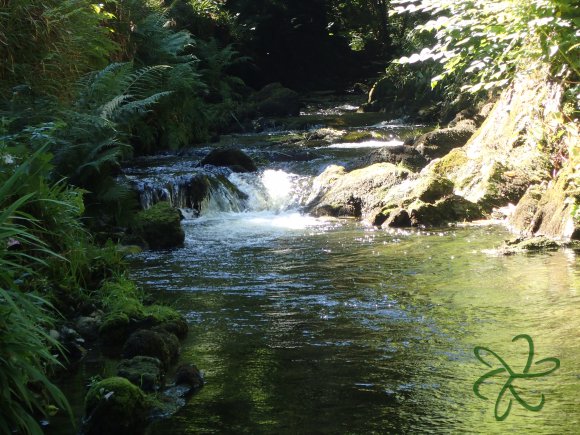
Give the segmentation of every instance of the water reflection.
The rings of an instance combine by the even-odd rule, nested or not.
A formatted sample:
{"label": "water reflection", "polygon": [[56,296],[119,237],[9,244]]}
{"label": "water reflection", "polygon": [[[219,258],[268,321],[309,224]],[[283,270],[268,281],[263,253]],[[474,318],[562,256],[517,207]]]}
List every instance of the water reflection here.
{"label": "water reflection", "polygon": [[[580,326],[579,269],[573,251],[504,257],[486,255],[482,250],[498,245],[507,234],[499,227],[458,228],[432,233],[375,231],[353,223],[330,223],[307,219],[305,225],[277,225],[289,216],[279,215],[263,216],[256,226],[256,216],[202,220],[187,225],[187,247],[171,252],[141,254],[134,262],[134,277],[161,298],[177,302],[178,308],[188,314],[192,330],[184,348],[183,359],[193,361],[206,371],[207,385],[175,419],[154,425],[150,433],[390,433],[453,432],[464,433],[574,433],[578,423],[580,346],[575,339]],[[474,396],[471,386],[487,369],[473,355],[474,346],[489,346],[517,367],[526,356],[510,340],[520,332],[531,335],[536,345],[536,359],[552,356],[561,359],[561,368],[549,377],[538,379],[531,389],[546,394],[545,409],[535,414],[516,406],[506,421],[496,422],[493,415],[494,400],[484,401]]]}

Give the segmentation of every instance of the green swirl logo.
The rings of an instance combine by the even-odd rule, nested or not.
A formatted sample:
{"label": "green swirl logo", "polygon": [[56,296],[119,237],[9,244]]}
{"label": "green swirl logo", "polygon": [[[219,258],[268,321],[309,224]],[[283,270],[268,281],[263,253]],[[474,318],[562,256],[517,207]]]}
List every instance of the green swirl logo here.
{"label": "green swirl logo", "polygon": [[[547,364],[552,366],[542,371],[536,372],[530,372],[534,357],[534,346],[532,338],[528,335],[523,334],[513,337],[512,342],[522,339],[527,341],[529,347],[528,358],[524,369],[522,373],[516,373],[511,368],[498,354],[487,348],[478,346],[474,348],[474,354],[478,360],[488,367],[493,369],[479,378],[473,385],[473,390],[476,396],[487,401],[489,399],[482,395],[479,390],[482,383],[495,376],[508,375],[506,382],[500,391],[496,400],[494,413],[496,421],[502,421],[506,419],[511,411],[513,400],[514,399],[527,410],[535,412],[539,411],[543,408],[545,401],[544,394],[541,394],[538,404],[533,405],[524,400],[514,385],[514,381],[521,379],[526,379],[537,378],[549,375],[560,367],[560,363],[559,359],[552,357],[543,359],[535,362],[534,366],[541,366]],[[481,355],[482,352],[486,352],[492,356],[499,362],[502,367],[495,369],[492,363],[487,362]],[[501,415],[500,413],[500,404],[508,391],[511,395],[507,408]]]}

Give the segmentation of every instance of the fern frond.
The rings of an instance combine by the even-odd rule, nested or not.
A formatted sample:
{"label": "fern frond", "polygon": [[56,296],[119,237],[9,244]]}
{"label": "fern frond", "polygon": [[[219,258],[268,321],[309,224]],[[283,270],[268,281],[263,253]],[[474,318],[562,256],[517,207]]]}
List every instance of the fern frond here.
{"label": "fern frond", "polygon": [[99,116],[103,118],[108,120],[112,120],[121,107],[125,102],[133,97],[132,95],[118,95],[111,100],[100,107],[100,112]]}

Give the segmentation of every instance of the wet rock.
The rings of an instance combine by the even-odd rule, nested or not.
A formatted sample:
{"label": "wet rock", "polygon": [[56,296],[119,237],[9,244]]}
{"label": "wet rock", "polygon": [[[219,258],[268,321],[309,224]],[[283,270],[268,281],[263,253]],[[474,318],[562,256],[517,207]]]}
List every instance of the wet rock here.
{"label": "wet rock", "polygon": [[212,150],[206,157],[201,160],[200,165],[211,165],[221,167],[227,167],[236,172],[253,172],[257,171],[257,167],[251,158],[241,150],[234,148],[217,148],[219,149]]}
{"label": "wet rock", "polygon": [[139,387],[146,392],[154,392],[159,390],[162,384],[164,372],[162,364],[160,360],[156,358],[145,356],[137,356],[130,359],[126,359],[121,361],[117,369],[117,376],[128,379],[131,383]]}
{"label": "wet rock", "polygon": [[128,338],[123,347],[122,356],[126,359],[130,359],[137,356],[148,356],[159,359],[165,369],[175,360],[179,354],[179,341],[175,335],[159,330],[140,330],[135,332]]}
{"label": "wet rock", "polygon": [[411,219],[407,210],[400,208],[394,208],[392,209],[384,209],[375,215],[371,223],[375,226],[379,226],[396,228],[400,228],[411,227],[412,225]]}
{"label": "wet rock", "polygon": [[426,158],[417,151],[413,146],[407,145],[399,145],[397,146],[390,146],[376,149],[359,159],[358,159],[348,166],[349,170],[359,169],[377,163],[390,163],[396,165],[402,165],[407,168],[414,171],[419,170],[428,164],[428,162]]}
{"label": "wet rock", "polygon": [[201,388],[204,383],[203,376],[194,364],[184,364],[177,369],[174,384],[165,389],[161,394],[156,396],[153,402],[153,408],[150,414],[151,418],[158,419],[163,418],[167,418],[173,415],[186,404],[191,395]]}
{"label": "wet rock", "polygon": [[426,203],[434,203],[441,198],[449,196],[453,193],[454,185],[450,180],[444,177],[436,175],[431,176],[425,176],[420,178],[413,191],[413,196],[419,200]]}
{"label": "wet rock", "polygon": [[260,90],[253,95],[250,100],[253,104],[260,115],[265,116],[298,116],[302,106],[298,93],[283,86],[279,83],[271,83]]}
{"label": "wet rock", "polygon": [[408,178],[411,173],[407,170],[388,163],[383,163],[356,170],[347,173],[343,167],[333,165],[329,167],[319,176],[315,180],[313,184],[313,192],[307,203],[307,209],[314,215],[323,216],[367,218],[373,210],[381,207],[384,196],[390,188]]}
{"label": "wet rock", "polygon": [[97,339],[99,335],[99,330],[101,326],[102,322],[102,313],[97,312],[90,316],[82,316],[76,319],[75,323],[75,327],[78,332],[84,339],[93,341]]}
{"label": "wet rock", "polygon": [[320,157],[319,154],[310,150],[305,151],[299,150],[285,150],[281,151],[273,151],[267,153],[267,159],[271,162],[305,162],[313,160]]}
{"label": "wet rock", "polygon": [[566,167],[560,173],[557,178],[544,188],[540,187],[530,187],[517,206],[513,216],[510,220],[510,224],[515,231],[527,236],[545,236],[566,241],[568,240],[580,240],[580,223],[575,212],[580,202],[580,195],[574,183],[571,183],[575,169],[569,162]]}
{"label": "wet rock", "polygon": [[141,390],[126,379],[119,377],[113,377],[102,380],[91,387],[85,398],[85,409],[83,421],[83,434],[88,435],[138,435],[143,434],[146,426],[147,408],[145,396]]}
{"label": "wet rock", "polygon": [[552,239],[542,236],[528,238],[524,237],[519,237],[506,241],[503,246],[502,246],[496,250],[497,254],[502,255],[513,255],[527,253],[549,251],[553,251],[558,249],[564,245]]}
{"label": "wet rock", "polygon": [[105,316],[99,330],[99,336],[105,346],[114,346],[123,344],[128,337],[131,331],[131,321],[128,315],[122,312],[114,312]]}
{"label": "wet rock", "polygon": [[546,186],[538,185],[534,185],[529,187],[518,203],[516,209],[510,217],[508,221],[509,225],[518,232],[527,236],[531,236],[533,234],[534,226],[534,218],[538,210],[540,200],[546,189]]}
{"label": "wet rock", "polygon": [[482,215],[481,210],[478,205],[469,201],[462,197],[455,195],[450,195],[432,203],[428,203],[418,200],[411,204],[407,208],[412,226],[440,226],[446,223],[461,221],[471,221],[480,218]]}
{"label": "wet rock", "polygon": [[85,347],[85,341],[77,331],[67,326],[63,326],[55,333],[54,335],[62,347],[62,351],[66,358],[67,363],[71,364],[79,361],[86,355],[87,351]]}
{"label": "wet rock", "polygon": [[184,385],[190,387],[190,393],[200,388],[204,385],[204,381],[203,376],[199,369],[195,365],[191,364],[183,364],[177,368],[174,381],[175,385]]}
{"label": "wet rock", "polygon": [[151,249],[163,249],[179,247],[183,245],[185,238],[185,234],[180,222],[181,220],[181,213],[176,209],[171,207],[168,202],[159,202],[148,209],[140,212],[136,216],[132,228],[133,233],[145,240]]}
{"label": "wet rock", "polygon": [[375,211],[368,220],[374,225],[386,227],[425,226],[438,226],[455,221],[471,220],[483,217],[479,206],[453,193],[454,189],[453,183],[448,179],[436,174],[422,172],[418,176],[410,177],[407,182],[396,186],[390,190],[384,198],[382,208]]}
{"label": "wet rock", "polygon": [[476,130],[476,125],[474,121],[470,120],[462,120],[452,127],[440,129],[427,133],[419,137],[413,145],[420,154],[428,160],[444,156],[452,149],[464,146]]}

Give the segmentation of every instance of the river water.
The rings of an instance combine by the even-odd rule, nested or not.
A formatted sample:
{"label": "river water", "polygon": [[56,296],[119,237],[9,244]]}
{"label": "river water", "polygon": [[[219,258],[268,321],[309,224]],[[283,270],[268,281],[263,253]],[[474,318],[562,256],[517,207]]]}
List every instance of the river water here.
{"label": "river water", "polygon": [[[320,151],[321,157],[312,161],[269,164],[253,175],[230,174],[229,180],[249,196],[243,205],[227,206],[222,199],[207,202],[200,216],[183,221],[187,239],[182,249],[141,253],[131,259],[133,279],[157,298],[178,308],[189,320],[190,332],[182,348],[181,360],[195,363],[205,374],[206,384],[175,417],[152,425],[149,434],[259,433],[577,433],[580,422],[580,266],[573,250],[510,256],[498,255],[495,249],[510,235],[502,225],[478,225],[398,231],[381,230],[350,220],[317,219],[299,212],[312,178],[331,162],[348,160],[369,151],[358,144],[337,146]],[[493,350],[514,373],[543,373],[556,363],[538,360],[558,358],[561,366],[550,375],[512,379],[513,390],[500,391],[509,380],[508,371],[499,372],[484,382],[479,391],[486,399],[475,396],[474,383],[487,372],[504,367],[490,352],[480,353],[488,366],[477,359],[473,349],[480,346]],[[161,177],[188,170],[196,161],[174,158],[143,165],[132,173],[136,177]],[[511,340],[521,334],[528,334],[535,346],[532,364],[526,369],[530,349],[525,339]],[[541,411],[528,410],[523,404],[535,406],[545,397]],[[251,138],[245,137],[243,147],[252,155]],[[506,419],[496,420],[510,407]]]}

